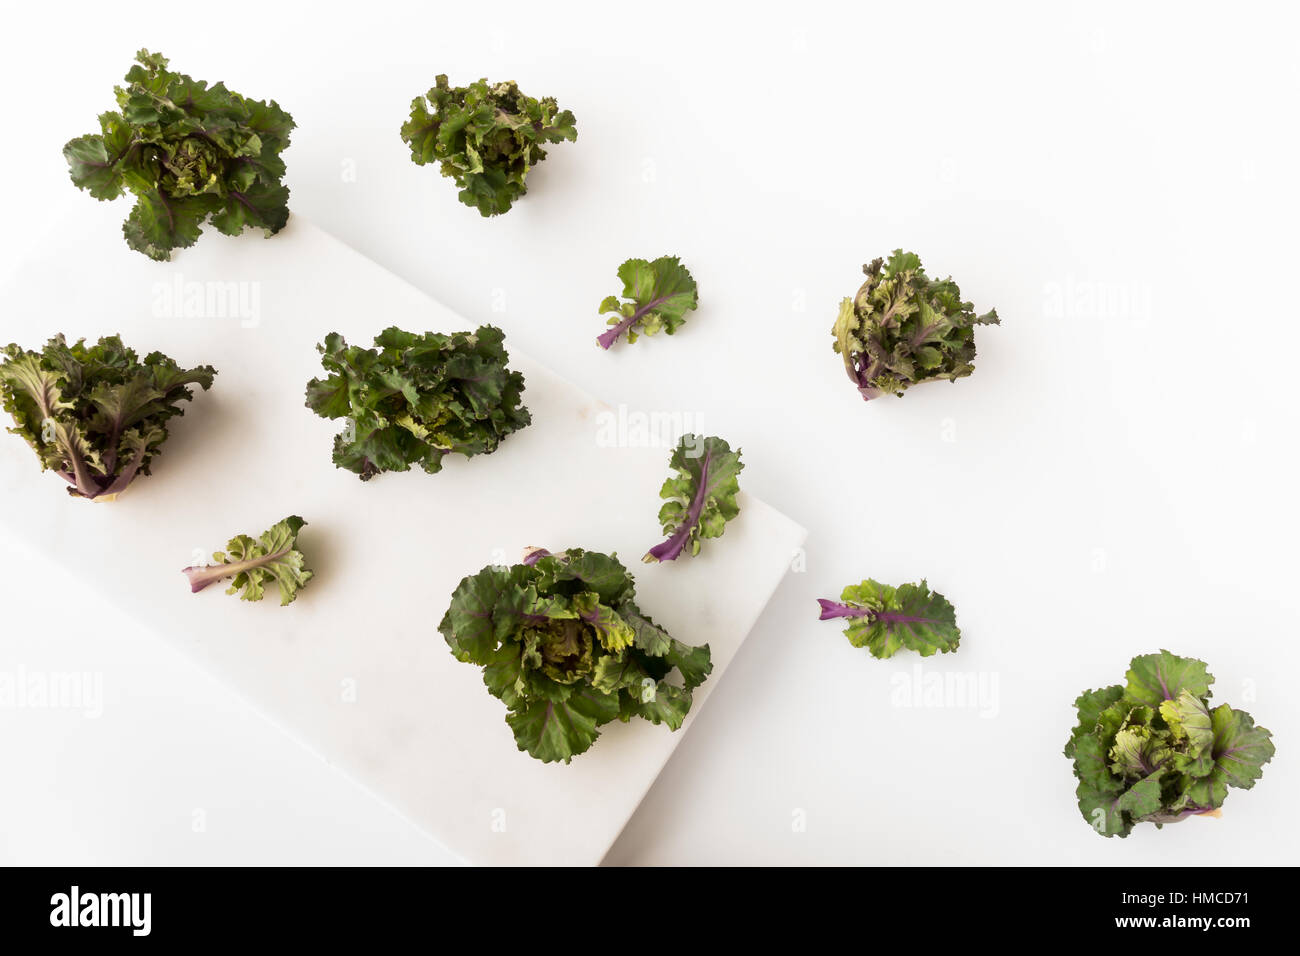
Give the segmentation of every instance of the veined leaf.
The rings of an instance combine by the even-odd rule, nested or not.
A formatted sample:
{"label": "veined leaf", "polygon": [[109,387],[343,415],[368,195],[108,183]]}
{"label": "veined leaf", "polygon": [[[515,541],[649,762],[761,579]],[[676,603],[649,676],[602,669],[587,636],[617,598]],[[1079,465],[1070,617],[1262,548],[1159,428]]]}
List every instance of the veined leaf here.
{"label": "veined leaf", "polygon": [[926,581],[893,587],[868,579],[859,584],[847,586],[843,591],[839,603],[820,598],[821,620],[844,618],[848,622],[844,633],[854,647],[866,647],[875,658],[889,658],[902,649],[914,650],[923,656],[956,651],[960,640],[960,631],[956,625],[954,608],[942,595],[929,589]]}
{"label": "veined leaf", "polygon": [[686,313],[698,308],[698,292],[695,280],[677,256],[664,256],[651,261],[640,259],[628,259],[619,267],[618,276],[624,282],[623,301],[614,296],[605,297],[600,308],[611,328],[596,338],[599,346],[607,351],[623,334],[631,344],[641,335],[653,335],[661,331],[671,336],[684,323]]}
{"label": "veined leaf", "polygon": [[289,516],[271,527],[256,540],[246,535],[237,535],[229,541],[225,552],[215,552],[211,564],[183,568],[194,593],[217,581],[232,578],[227,594],[239,594],[243,601],[260,601],[268,584],[277,584],[282,606],[292,603],[300,590],[314,575],[306,566],[304,555],[297,548],[297,536],[306,522],[299,516]]}
{"label": "veined leaf", "polygon": [[664,482],[659,495],[666,500],[659,513],[659,520],[669,539],[647,551],[643,559],[647,563],[676,560],[682,553],[699,554],[702,539],[721,537],[727,523],[739,514],[738,496],[739,492],[738,475],[744,466],[740,459],[740,449],[733,452],[723,438],[688,435],[681,437],[670,459],[670,468],[677,472]]}

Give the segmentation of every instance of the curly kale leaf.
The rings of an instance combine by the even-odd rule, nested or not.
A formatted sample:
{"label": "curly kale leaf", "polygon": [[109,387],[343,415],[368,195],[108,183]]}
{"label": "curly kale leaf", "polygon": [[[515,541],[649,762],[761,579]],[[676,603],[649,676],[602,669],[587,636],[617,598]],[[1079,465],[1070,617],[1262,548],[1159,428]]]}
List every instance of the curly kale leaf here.
{"label": "curly kale leaf", "polygon": [[523,94],[513,81],[491,84],[484,78],[466,87],[450,88],[447,75],[438,75],[435,87],[413,100],[409,119],[401,128],[401,138],[410,147],[412,161],[418,165],[438,162],[443,176],[450,177],[461,187],[458,197],[463,204],[477,208],[484,218],[504,213],[525,193],[528,172],[548,155],[542,145],[577,140],[574,115],[568,110],[559,110],[554,98],[537,99]]}
{"label": "curly kale leaf", "polygon": [[917,255],[896,250],[887,262],[880,258],[863,267],[867,278],[853,299],[844,299],[832,331],[834,351],[842,356],[847,373],[866,401],[887,393],[901,396],[907,388],[924,382],[943,379],[952,380],[972,374],[975,355],[974,326],[1000,323],[995,309],[978,316],[969,302],[962,301],[958,285],[950,278],[939,281],[928,278]]}
{"label": "curly kale leaf", "polygon": [[1126,837],[1137,823],[1150,822],[1159,827],[1195,816],[1218,814],[1230,788],[1251,789],[1275,751],[1269,730],[1256,726],[1250,715],[1225,704],[1209,707],[1213,679],[1203,662],[1162,652],[1133,658],[1125,684],[1084,692],[1074,701],[1079,718],[1063,751],[1073,761],[1079,809],[1085,819],[1100,835]]}
{"label": "curly kale leaf", "polygon": [[206,220],[227,235],[237,235],[247,228],[261,228],[269,237],[287,223],[289,189],[281,183],[286,168],[280,154],[288,145],[294,122],[275,102],[254,101],[227,89],[220,81],[211,87],[186,75],[167,71],[167,58],[141,49],[122,86],[114,88],[119,109],[99,116],[100,132],[72,139],[63,149],[73,183],[99,200],[111,200],[129,190],[137,201],[122,229],[129,247],[159,261],[169,259],[173,249],[194,245]]}
{"label": "curly kale leaf", "polygon": [[670,459],[670,467],[677,473],[665,480],[659,496],[667,500],[659,511],[659,520],[668,538],[648,551],[642,560],[647,563],[676,560],[685,550],[692,555],[699,553],[703,539],[722,537],[726,523],[740,514],[737,499],[739,492],[738,475],[744,466],[740,459],[740,449],[732,452],[727,442],[720,438],[688,434],[681,438]]}
{"label": "curly kale leaf", "polygon": [[868,579],[859,584],[845,587],[838,602],[819,598],[821,610],[819,620],[846,618],[848,623],[844,633],[854,647],[866,647],[874,657],[882,659],[891,657],[902,648],[916,650],[922,657],[955,651],[960,641],[960,631],[956,624],[954,608],[942,595],[929,589],[925,579],[918,584],[905,584],[896,588]]}
{"label": "curly kale leaf", "polygon": [[319,347],[327,377],[308,382],[305,404],[320,416],[329,419],[348,418],[347,427],[335,438],[333,460],[337,466],[357,473],[363,481],[385,471],[407,471],[415,463],[431,474],[440,471],[444,455],[452,453],[468,456],[492,453],[506,436],[530,423],[530,413],[520,402],[525,383],[520,372],[508,370],[503,332],[492,326],[482,326],[476,332],[415,334],[391,327],[374,338],[375,350],[349,346],[341,335],[332,332]]}
{"label": "curly kale leaf", "polygon": [[167,420],[184,413],[180,403],[193,398],[192,384],[208,390],[216,373],[210,365],[186,369],[158,351],[149,354],[142,360],[116,336],[106,336],[90,347],[82,339],[70,346],[61,334],[50,340],[41,352],[27,351],[12,343],[0,351],[0,398],[16,424],[7,430],[26,439],[36,453],[44,470],[53,470],[67,481],[71,495],[101,501],[113,501],[137,476],[151,474],[151,463],[167,436]]}
{"label": "curly kale leaf", "polygon": [[306,567],[304,555],[297,548],[297,536],[306,523],[300,516],[288,516],[262,534],[257,540],[243,534],[237,535],[229,541],[225,552],[214,552],[211,564],[187,567],[183,570],[190,582],[192,592],[197,592],[215,582],[228,577],[234,577],[226,594],[235,594],[242,590],[241,600],[258,601],[263,598],[265,587],[272,582],[278,585],[282,606],[292,603],[300,590],[315,575]]}
{"label": "curly kale leaf", "polygon": [[692,647],[674,639],[637,607],[633,577],[614,556],[575,548],[556,554],[533,548],[523,563],[506,568],[489,567],[460,581],[439,629],[456,659],[482,667],[485,686],[508,708],[506,717],[519,749],[544,762],[565,761],[589,749],[605,723],[639,717],[677,730],[690,710],[693,692],[713,669],[708,645]]}
{"label": "curly kale leaf", "polygon": [[619,296],[608,296],[600,304],[600,313],[608,315],[607,324],[612,327],[597,337],[598,344],[607,351],[625,332],[629,343],[635,342],[639,335],[653,335],[662,330],[671,336],[684,322],[686,313],[698,308],[698,294],[696,282],[677,256],[664,256],[655,260],[629,259],[620,266],[618,274],[624,285],[621,302]]}

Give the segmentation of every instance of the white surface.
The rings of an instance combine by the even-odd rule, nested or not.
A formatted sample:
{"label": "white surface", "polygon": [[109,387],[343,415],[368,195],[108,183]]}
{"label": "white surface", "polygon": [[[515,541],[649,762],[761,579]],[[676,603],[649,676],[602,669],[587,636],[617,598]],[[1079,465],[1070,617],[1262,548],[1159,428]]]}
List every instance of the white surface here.
{"label": "white surface", "polygon": [[[6,455],[0,474],[10,500],[25,502],[8,520],[8,529],[65,567],[67,619],[86,620],[106,600],[191,654],[299,738],[405,813],[460,859],[482,864],[598,864],[708,696],[804,541],[803,529],[749,494],[724,538],[692,560],[645,568],[635,559],[663,536],[655,514],[669,450],[647,444],[620,444],[608,423],[609,410],[512,348],[509,365],[522,373],[533,424],[508,437],[490,458],[447,460],[435,478],[418,471],[364,481],[328,463],[329,448],[342,423],[315,418],[302,406],[305,383],[320,371],[315,345],[329,330],[366,345],[387,325],[456,332],[468,323],[298,216],[271,244],[254,235],[191,250],[188,285],[160,280],[154,263],[96,256],[112,208],[84,210],[0,289],[0,312],[19,317],[20,339],[39,344],[66,327],[65,316],[80,316],[77,335],[121,334],[124,342],[218,368],[216,382],[177,423],[153,470],[111,504],[74,499],[18,455]],[[484,692],[481,670],[456,661],[435,629],[459,580],[487,565],[514,563],[532,542],[559,550],[576,543],[632,560],[643,608],[686,644],[711,646],[713,669],[679,734],[643,721],[607,726],[591,751],[569,765],[544,765],[516,749],[501,703]],[[257,534],[290,512],[308,519],[298,542],[316,576],[290,607],[223,599],[216,587],[193,596],[178,570],[206,558],[236,532]],[[62,282],[67,262],[83,263],[77,283]],[[10,713],[40,721],[42,711],[21,706]]]}
{"label": "white surface", "polygon": [[[0,37],[7,88],[42,91],[11,98],[5,171],[17,181],[0,247],[9,261],[59,203],[95,205],[68,185],[57,151],[69,137],[89,130],[137,46],[160,47],[183,70],[286,105],[301,125],[287,154],[294,207],[473,321],[499,321],[515,344],[593,393],[635,409],[685,412],[746,448],[745,486],[809,528],[807,572],[790,576],[608,859],[615,862],[1098,863],[1184,865],[1293,862],[1300,847],[1288,801],[1296,786],[1298,607],[1294,483],[1298,418],[1288,370],[1298,331],[1288,289],[1297,251],[1296,10],[1276,3],[1220,8],[1183,4],[816,4],[780,15],[690,3],[655,8],[498,3],[491,15],[380,3],[259,8],[259,36],[280,38],[274,50],[204,31],[205,11],[178,10],[148,28],[48,7]],[[1109,841],[1094,836],[1074,809],[1070,769],[1060,752],[1080,689],[1120,680],[1130,656],[1162,646],[1209,660],[1220,698],[1249,710],[1276,734],[1279,753],[1254,791],[1232,793],[1223,816]],[[860,263],[902,245],[917,250],[933,273],[952,274],[978,308],[997,306],[1004,325],[981,332],[975,377],[864,405],[844,377],[828,336],[838,300],[857,289]],[[576,111],[580,141],[555,147],[515,211],[487,222],[455,202],[453,185],[409,163],[396,133],[408,102],[438,74],[510,77]],[[964,646],[925,669],[998,675],[997,717],[969,709],[893,707],[891,677],[911,674],[913,661],[873,662],[815,617],[815,600],[867,575],[894,581],[925,575],[957,605]],[[239,825],[224,832],[251,859],[405,860],[422,854],[382,811],[362,812],[339,784],[317,790],[335,823],[298,813],[302,771],[278,736],[267,735],[222,769],[245,777],[247,792],[224,797]],[[597,308],[624,257],[680,253],[701,282],[702,307],[678,336],[597,355]],[[150,822],[177,802],[155,792],[129,749],[97,778],[141,809],[96,817],[85,852],[108,856],[120,832],[170,858],[190,853],[188,840]],[[103,799],[42,772],[1,810],[21,799],[28,829],[57,835],[71,813],[93,816]],[[133,697],[160,755],[214,807],[223,799],[204,754],[165,741],[186,710]],[[77,659],[120,637],[52,634],[40,644]],[[114,227],[105,229],[102,256],[128,256]],[[19,558],[2,580],[21,593],[30,580]],[[31,44],[58,27],[59,51]]]}

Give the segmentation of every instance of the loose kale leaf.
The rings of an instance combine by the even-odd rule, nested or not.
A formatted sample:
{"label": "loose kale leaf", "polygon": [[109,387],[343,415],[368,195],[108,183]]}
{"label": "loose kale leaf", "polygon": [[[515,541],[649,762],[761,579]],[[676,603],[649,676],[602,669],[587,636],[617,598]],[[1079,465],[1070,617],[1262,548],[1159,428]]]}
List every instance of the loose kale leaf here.
{"label": "loose kale leaf", "polygon": [[652,335],[662,330],[671,336],[684,322],[686,313],[698,307],[698,293],[695,281],[676,256],[664,256],[650,262],[643,259],[629,259],[620,266],[617,274],[624,284],[623,302],[616,296],[608,296],[600,304],[600,313],[608,314],[607,323],[613,327],[597,337],[598,344],[607,351],[625,331],[629,343],[635,342],[639,335]]}
{"label": "loose kale leaf", "polygon": [[61,333],[47,343],[42,352],[27,351],[12,343],[0,351],[0,398],[16,424],[8,430],[25,438],[37,454],[43,469],[53,470],[68,482],[71,495],[101,501],[113,501],[138,476],[151,474],[150,465],[167,436],[166,421],[184,413],[180,403],[192,399],[191,384],[208,390],[216,373],[210,365],[186,370],[160,352],[149,353],[143,361],[116,336],[103,337],[95,346],[87,346],[83,338],[70,347]]}
{"label": "loose kale leaf", "polygon": [[306,567],[304,555],[297,548],[297,535],[306,522],[300,516],[289,516],[262,534],[258,540],[242,534],[237,535],[228,542],[226,552],[214,552],[212,563],[183,569],[190,582],[193,593],[227,577],[234,577],[226,594],[235,594],[242,589],[241,600],[258,601],[263,598],[265,586],[272,582],[278,584],[282,606],[293,603],[299,590],[315,575]]}
{"label": "loose kale leaf", "polygon": [[975,354],[974,325],[1000,323],[995,309],[977,316],[970,302],[962,302],[958,285],[950,278],[939,281],[928,278],[917,255],[896,250],[887,263],[880,258],[863,267],[867,278],[853,299],[844,299],[832,330],[834,351],[842,355],[846,371],[866,401],[887,393],[902,395],[907,388],[924,382],[943,379],[953,380],[972,374]]}
{"label": "loose kale leaf", "polygon": [[917,651],[922,657],[955,651],[960,641],[960,632],[955,620],[955,609],[940,593],[930,591],[924,579],[918,584],[905,584],[896,588],[868,579],[859,584],[845,587],[839,603],[820,598],[821,613],[819,619],[847,618],[849,622],[844,632],[854,647],[866,647],[874,657],[884,659],[905,648]]}
{"label": "loose kale leaf", "polygon": [[738,515],[738,476],[743,467],[739,450],[732,452],[727,442],[719,438],[687,434],[681,438],[670,459],[670,467],[677,473],[666,479],[660,491],[660,497],[668,499],[659,512],[659,520],[668,539],[649,550],[643,558],[646,563],[674,560],[688,549],[691,555],[699,554],[702,539],[721,537],[726,523]]}
{"label": "loose kale leaf", "polygon": [[250,227],[262,228],[269,237],[287,224],[289,190],[280,182],[286,170],[279,154],[287,147],[294,121],[274,102],[248,100],[219,83],[210,87],[185,75],[167,71],[168,59],[142,49],[125,79],[127,85],[114,88],[119,108],[99,116],[100,132],[72,139],[63,149],[73,183],[99,200],[112,200],[127,190],[136,196],[136,204],[122,228],[129,247],[156,260],[168,260],[173,250],[194,245],[206,219],[227,235],[236,235]]}
{"label": "loose kale leaf", "polygon": [[1202,661],[1179,657],[1164,651],[1132,659],[1127,684],[1082,693],[1075,703],[1079,718],[1064,749],[1065,756],[1073,761],[1079,807],[1086,821],[1101,835],[1126,837],[1138,822],[1152,822],[1158,827],[1199,815],[1217,815],[1230,787],[1251,789],[1274,752],[1270,731],[1256,726],[1249,715],[1224,704],[1212,710],[1207,705],[1213,678]]}
{"label": "loose kale leaf", "polygon": [[554,98],[535,99],[522,93],[514,82],[490,84],[484,78],[466,87],[450,88],[447,75],[438,75],[435,87],[412,101],[410,117],[401,129],[401,138],[410,147],[412,161],[418,165],[438,162],[443,176],[453,178],[461,188],[458,197],[463,204],[477,208],[483,217],[505,213],[526,191],[526,176],[547,154],[542,145],[578,138],[573,113],[559,110]]}
{"label": "loose kale leaf", "polygon": [[690,710],[693,692],[712,670],[709,646],[691,647],[671,637],[642,612],[635,602],[635,583],[616,556],[574,549],[556,554],[532,548],[523,563],[508,568],[488,567],[461,580],[439,627],[456,659],[483,667],[484,686],[508,708],[506,717],[519,749],[544,762],[565,761],[589,749],[605,723],[639,717],[677,730]]}
{"label": "loose kale leaf", "polygon": [[332,332],[318,348],[327,377],[308,382],[305,404],[320,416],[329,419],[348,418],[347,428],[335,438],[333,458],[335,465],[357,473],[363,481],[385,471],[406,471],[416,463],[430,474],[440,471],[444,455],[454,453],[469,456],[492,453],[506,436],[530,423],[530,413],[520,402],[525,383],[520,372],[508,370],[503,332],[492,326],[482,326],[475,332],[414,334],[390,327],[375,338],[376,350],[349,346],[341,335]]}

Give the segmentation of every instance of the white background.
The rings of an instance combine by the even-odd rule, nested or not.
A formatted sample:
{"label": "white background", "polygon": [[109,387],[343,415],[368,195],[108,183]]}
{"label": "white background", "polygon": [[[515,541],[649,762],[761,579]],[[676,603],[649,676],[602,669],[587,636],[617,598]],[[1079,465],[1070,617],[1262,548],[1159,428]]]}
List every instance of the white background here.
{"label": "white background", "polygon": [[[1296,213],[1296,15],[1284,5],[1237,5],[1228,17],[1191,4],[800,4],[796,13],[717,5],[371,4],[263,4],[226,24],[202,6],[174,7],[146,25],[100,6],[64,4],[13,14],[0,42],[6,203],[0,262],[12,262],[66,206],[94,202],[68,184],[59,148],[112,105],[111,89],[140,45],[166,53],[177,69],[289,108],[299,125],[287,156],[292,207],[475,322],[496,321],[521,348],[596,395],[636,410],[681,413],[745,449],[745,486],[810,529],[806,569],[790,576],[609,858],[610,862],[1184,864],[1295,862],[1298,623],[1295,495]],[[27,863],[232,862],[420,862],[436,855],[420,832],[267,724],[145,630],[59,587],[59,570],[15,549],[4,559],[0,667],[104,672],[106,715],[0,710],[0,861]],[[1078,816],[1064,744],[1080,689],[1121,681],[1130,656],[1163,648],[1209,661],[1217,693],[1274,731],[1279,753],[1254,791],[1232,793],[1222,816],[1104,841]],[[931,274],[953,275],[980,311],[996,306],[1004,325],[981,331],[975,376],[863,404],[829,346],[837,302],[858,288],[861,263],[901,245],[920,253]],[[555,147],[509,215],[482,221],[431,168],[415,168],[397,134],[410,100],[442,71],[455,81],[510,78],[576,112],[579,141]],[[915,658],[875,661],[816,618],[815,601],[867,576],[893,582],[925,577],[955,603],[964,638],[958,654],[925,661],[923,673],[970,672],[998,682],[988,707],[901,707],[897,685],[913,679]],[[702,305],[679,334],[599,353],[597,308],[624,257],[680,253],[700,283]],[[1,435],[0,454],[31,456],[18,439]],[[104,255],[126,254],[116,232],[104,236]]]}

